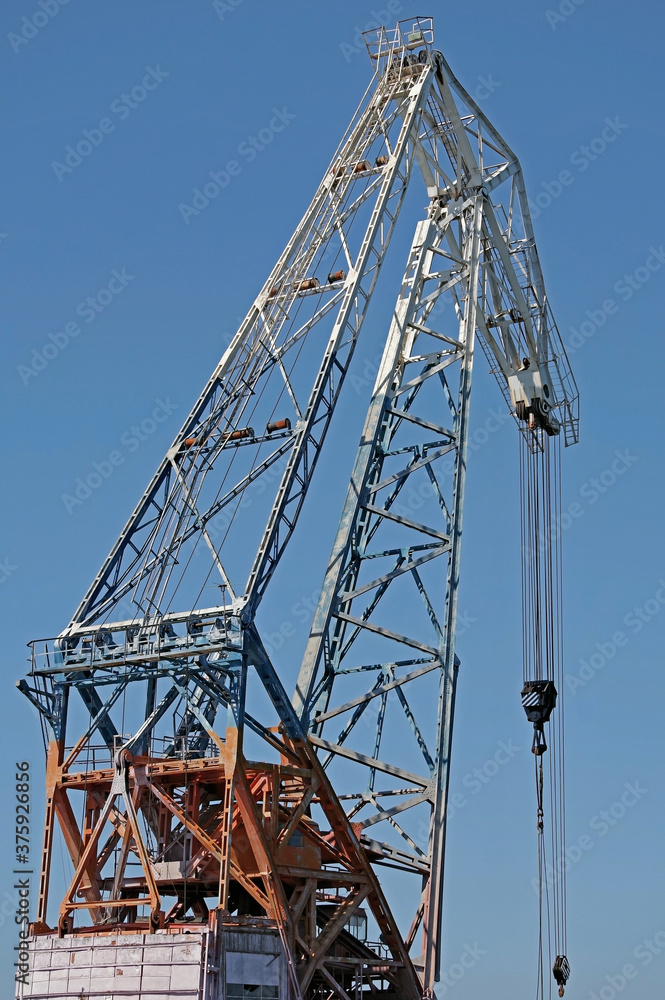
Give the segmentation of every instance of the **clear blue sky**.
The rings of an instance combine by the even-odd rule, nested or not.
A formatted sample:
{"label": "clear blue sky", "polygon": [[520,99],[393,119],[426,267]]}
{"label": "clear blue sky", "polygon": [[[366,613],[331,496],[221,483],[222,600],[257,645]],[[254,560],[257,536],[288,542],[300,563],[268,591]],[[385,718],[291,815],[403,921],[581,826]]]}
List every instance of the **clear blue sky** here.
{"label": "clear blue sky", "polygon": [[[109,5],[71,0],[52,14],[53,0],[4,0],[0,14],[0,68],[5,96],[0,120],[5,151],[0,237],[2,276],[4,475],[0,591],[3,613],[3,747],[0,914],[12,890],[12,761],[29,759],[40,782],[43,759],[37,720],[12,685],[24,670],[27,640],[56,633],[64,626],[305,207],[371,75],[357,32],[375,18],[371,3],[249,0],[117,0]],[[644,941],[665,941],[662,856],[665,579],[662,506],[664,217],[659,166],[663,161],[662,14],[652,2],[548,2],[478,0],[464,6],[433,3],[438,47],[522,160],[550,299],[582,392],[582,442],[564,455],[564,506],[578,505],[564,524],[568,754],[568,837],[573,850],[569,874],[569,957],[574,973],[566,996],[651,1000],[665,980],[665,948]],[[534,810],[529,730],[521,710],[518,456],[515,428],[507,422],[471,454],[463,557],[461,671],[452,779],[458,807],[451,818],[447,868],[444,970],[456,963],[467,945],[479,960],[445,994],[459,999],[527,997],[535,984]],[[308,625],[301,601],[317,590],[371,383],[362,376],[379,349],[382,327],[370,325],[354,361],[354,370],[302,528],[321,543],[289,581],[283,603],[262,611],[267,632],[292,619],[296,633],[281,651],[282,663],[297,663]],[[472,435],[504,403],[480,356],[474,386]],[[195,216],[178,207],[232,159],[241,164],[222,194]],[[62,499],[115,450],[122,458],[102,485],[79,505]],[[486,783],[472,777],[510,740],[519,749]],[[8,977],[15,936],[12,916],[1,917],[0,945]],[[253,157],[251,140],[279,113],[285,126]],[[400,273],[414,218],[393,250],[395,279]],[[86,137],[91,151],[78,162],[67,150]],[[644,789],[620,807],[626,784]],[[34,825],[41,825],[42,801],[36,793]],[[401,17],[415,11],[393,1]],[[150,423],[157,405],[164,421]]]}

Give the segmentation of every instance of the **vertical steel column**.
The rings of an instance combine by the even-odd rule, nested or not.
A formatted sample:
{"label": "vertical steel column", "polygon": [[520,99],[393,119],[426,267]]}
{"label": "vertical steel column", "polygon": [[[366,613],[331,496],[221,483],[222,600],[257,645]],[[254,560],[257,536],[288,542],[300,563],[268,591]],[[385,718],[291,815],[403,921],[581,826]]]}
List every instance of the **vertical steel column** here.
{"label": "vertical steel column", "polygon": [[223,811],[224,826],[219,839],[220,853],[219,894],[218,907],[224,911],[228,909],[229,875],[231,860],[231,845],[235,774],[239,759],[242,759],[246,689],[248,662],[247,645],[245,641],[245,653],[242,658],[230,665],[228,687],[230,696],[226,712],[227,719],[223,758],[225,767],[225,777]]}
{"label": "vertical steel column", "polygon": [[480,272],[480,241],[483,218],[483,194],[477,193],[468,214],[471,223],[467,246],[463,249],[468,268],[465,301],[465,310],[459,338],[464,343],[457,425],[458,443],[455,469],[451,551],[448,567],[444,653],[444,667],[441,680],[435,804],[430,829],[429,853],[431,868],[423,920],[424,988],[431,990],[440,977],[444,863],[447,803],[449,782],[449,760],[452,732],[455,686],[455,637],[467,454],[469,408],[477,317],[477,303]]}
{"label": "vertical steel column", "polygon": [[[293,700],[296,711],[302,717],[305,728],[309,726],[313,703],[314,688],[320,667],[335,602],[342,585],[342,578],[347,566],[347,556],[353,533],[362,514],[359,504],[366,488],[386,412],[388,397],[393,387],[407,335],[408,323],[412,316],[419,291],[428,248],[437,228],[430,218],[417,224],[406,269],[381,361],[353,469],[349,487],[302,663]],[[329,687],[318,701],[317,707],[323,710],[329,693]]]}
{"label": "vertical steel column", "polygon": [[49,732],[49,741],[47,750],[45,791],[46,797],[46,810],[41,857],[39,891],[36,922],[39,927],[47,927],[48,899],[55,819],[56,819],[56,787],[58,775],[64,759],[65,735],[69,702],[69,687],[58,680],[53,687],[52,713],[48,722]]}

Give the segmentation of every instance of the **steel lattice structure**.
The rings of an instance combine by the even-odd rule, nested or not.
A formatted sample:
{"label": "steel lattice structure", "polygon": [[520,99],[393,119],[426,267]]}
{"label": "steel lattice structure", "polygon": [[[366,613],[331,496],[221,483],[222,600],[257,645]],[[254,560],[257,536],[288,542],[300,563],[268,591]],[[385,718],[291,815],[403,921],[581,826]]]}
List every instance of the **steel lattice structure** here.
{"label": "steel lattice structure", "polygon": [[[68,626],[57,639],[34,642],[30,675],[18,685],[42,713],[47,745],[47,813],[36,934],[77,935],[86,927],[98,933],[166,928],[197,922],[252,915],[276,925],[289,962],[292,997],[348,996],[364,988],[413,1000],[432,988],[439,976],[446,805],[456,680],[455,631],[471,378],[477,337],[522,432],[536,449],[544,434],[563,433],[567,444],[578,439],[577,390],[546,298],[519,162],[433,46],[432,20],[416,19],[365,36],[376,74],[309,207]],[[428,205],[415,230],[307,647],[292,698],[277,674],[257,626],[257,613],[295,530],[409,184],[424,184]],[[56,920],[49,918],[50,857],[57,828],[72,859],[72,876]],[[411,926],[399,927],[377,873],[389,867],[412,886]],[[347,928],[364,905],[382,944],[356,940]],[[211,606],[201,595],[212,579],[221,597]],[[247,759],[248,738],[262,748],[262,757]]]}

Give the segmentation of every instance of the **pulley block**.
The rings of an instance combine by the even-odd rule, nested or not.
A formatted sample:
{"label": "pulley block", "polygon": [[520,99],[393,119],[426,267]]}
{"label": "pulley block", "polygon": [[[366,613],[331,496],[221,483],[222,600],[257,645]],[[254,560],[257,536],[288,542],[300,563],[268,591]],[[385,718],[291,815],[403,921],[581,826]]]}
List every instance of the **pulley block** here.
{"label": "pulley block", "polygon": [[570,976],[570,968],[566,956],[558,955],[555,960],[552,971],[555,980],[559,988],[558,992],[560,997],[564,997],[564,988]]}

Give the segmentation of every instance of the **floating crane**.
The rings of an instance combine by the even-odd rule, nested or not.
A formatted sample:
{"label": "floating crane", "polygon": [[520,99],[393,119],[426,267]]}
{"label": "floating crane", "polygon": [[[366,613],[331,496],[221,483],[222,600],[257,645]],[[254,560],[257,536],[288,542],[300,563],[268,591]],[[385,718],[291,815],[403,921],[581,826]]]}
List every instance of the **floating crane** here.
{"label": "floating crane", "polygon": [[[75,613],[57,638],[32,642],[29,675],[17,684],[40,713],[46,749],[46,816],[37,909],[30,936],[31,977],[18,991],[23,999],[99,997],[286,1000],[431,997],[440,974],[446,810],[457,671],[455,641],[472,370],[478,341],[515,420],[522,443],[525,604],[524,706],[533,724],[541,846],[544,733],[556,701],[560,561],[552,543],[559,447],[578,438],[578,392],[546,297],[519,161],[434,48],[432,19],[414,18],[364,34],[375,74],[318,190]],[[416,225],[302,663],[277,669],[259,625],[261,606],[284,584],[277,571],[289,550],[409,186],[419,187],[427,207]],[[59,839],[72,864],[56,899],[51,855]],[[559,939],[554,976],[563,989],[569,968]],[[557,918],[566,936],[563,895]]]}

